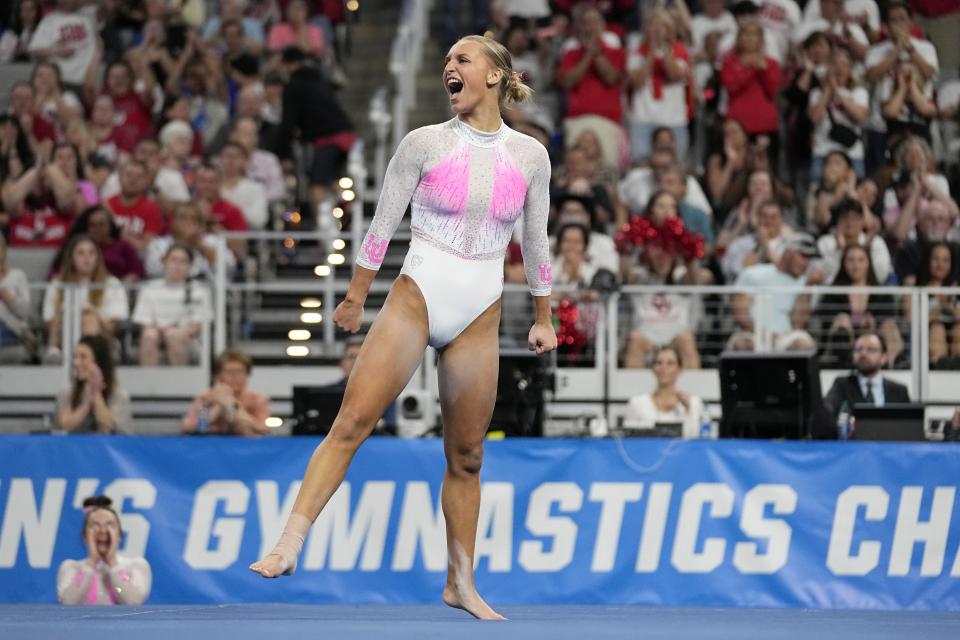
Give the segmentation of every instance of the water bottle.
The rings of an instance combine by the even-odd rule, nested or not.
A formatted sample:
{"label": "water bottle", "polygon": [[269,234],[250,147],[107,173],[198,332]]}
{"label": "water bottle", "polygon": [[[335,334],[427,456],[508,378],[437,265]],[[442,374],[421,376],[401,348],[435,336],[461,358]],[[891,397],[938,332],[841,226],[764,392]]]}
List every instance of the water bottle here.
{"label": "water bottle", "polygon": [[210,410],[208,401],[203,401],[200,408],[197,416],[196,431],[197,434],[207,434],[209,430],[210,418]]}
{"label": "water bottle", "polygon": [[844,401],[840,408],[837,419],[837,436],[838,440],[849,440],[850,431],[849,433],[851,419],[848,402]]}
{"label": "water bottle", "polygon": [[699,435],[700,439],[712,439],[712,422],[709,414],[705,411],[704,411],[701,418],[700,433]]}

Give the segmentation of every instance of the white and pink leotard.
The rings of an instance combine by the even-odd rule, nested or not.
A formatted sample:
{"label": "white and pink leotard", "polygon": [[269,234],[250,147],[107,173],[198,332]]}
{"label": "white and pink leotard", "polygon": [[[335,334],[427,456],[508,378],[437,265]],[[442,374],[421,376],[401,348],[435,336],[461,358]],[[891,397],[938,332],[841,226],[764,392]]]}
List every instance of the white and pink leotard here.
{"label": "white and pink leotard", "polygon": [[550,295],[552,279],[547,228],[549,204],[550,163],[546,149],[537,141],[502,124],[498,132],[481,132],[454,118],[444,123],[423,127],[409,133],[400,144],[387,169],[376,213],[359,252],[357,264],[368,269],[379,270],[389,242],[410,203],[412,239],[401,273],[414,279],[426,300],[431,347],[444,347],[502,295],[504,254],[518,219],[523,216],[521,244],[528,283],[533,296]]}
{"label": "white and pink leotard", "polygon": [[62,604],[75,605],[109,605],[113,604],[140,605],[149,597],[152,584],[152,573],[149,565],[144,558],[129,558],[118,555],[116,565],[111,567],[102,562],[95,566],[91,565],[86,559],[62,561],[58,571],[57,582],[58,599]]}

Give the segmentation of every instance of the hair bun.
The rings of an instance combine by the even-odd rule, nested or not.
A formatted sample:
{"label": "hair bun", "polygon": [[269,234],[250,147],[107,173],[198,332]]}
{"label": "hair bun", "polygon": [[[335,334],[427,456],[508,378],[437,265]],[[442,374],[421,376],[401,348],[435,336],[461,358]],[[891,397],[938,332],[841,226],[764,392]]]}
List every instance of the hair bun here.
{"label": "hair bun", "polygon": [[93,508],[110,508],[112,504],[112,499],[104,495],[98,495],[96,496],[92,496],[84,499],[82,507],[86,508],[90,507]]}

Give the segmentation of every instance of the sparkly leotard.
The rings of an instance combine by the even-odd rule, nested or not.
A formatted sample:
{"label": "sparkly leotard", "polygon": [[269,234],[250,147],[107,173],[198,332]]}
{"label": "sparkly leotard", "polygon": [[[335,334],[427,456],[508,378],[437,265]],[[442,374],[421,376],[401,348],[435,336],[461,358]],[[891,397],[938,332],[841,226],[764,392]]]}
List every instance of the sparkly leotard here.
{"label": "sparkly leotard", "polygon": [[497,132],[481,132],[456,119],[414,130],[402,140],[386,171],[381,198],[357,260],[358,266],[378,270],[391,238],[410,203],[412,239],[402,272],[417,283],[426,300],[430,330],[430,344],[439,348],[449,343],[502,294],[503,258],[517,221],[523,216],[521,245],[530,292],[536,296],[550,295],[552,278],[546,226],[549,204],[550,163],[546,150],[539,142],[502,124]]}

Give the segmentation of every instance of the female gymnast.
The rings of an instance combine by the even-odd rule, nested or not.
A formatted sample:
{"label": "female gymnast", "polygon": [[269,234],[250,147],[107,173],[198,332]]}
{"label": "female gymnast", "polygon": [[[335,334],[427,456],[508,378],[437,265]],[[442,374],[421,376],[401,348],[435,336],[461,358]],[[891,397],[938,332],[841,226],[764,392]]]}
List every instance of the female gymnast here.
{"label": "female gymnast", "polygon": [[507,128],[500,116],[501,104],[526,100],[532,92],[512,70],[510,53],[501,44],[481,36],[465,36],[446,55],[442,78],[455,117],[447,122],[414,130],[403,139],[386,172],[377,211],[362,245],[347,296],[334,312],[334,322],[351,333],[360,329],[364,301],[398,223],[410,203],[413,235],[401,272],[368,334],[347,384],[341,409],[326,440],[314,451],[289,520],[273,552],[249,567],[267,578],[293,573],[307,531],[342,481],[353,456],[379,418],[409,382],[428,344],[441,351],[438,369],[446,467],[440,498],[447,528],[448,574],[442,600],[481,619],[502,619],[476,592],[473,574],[474,551],[481,491],[479,481],[484,437],[494,410],[498,373],[498,337],[503,279],[503,258],[516,221],[522,216],[522,245],[526,275],[536,306],[536,319],[528,335],[528,348],[542,355],[557,347],[550,312],[551,264],[546,228],[549,203],[550,164],[546,149],[534,139]]}

